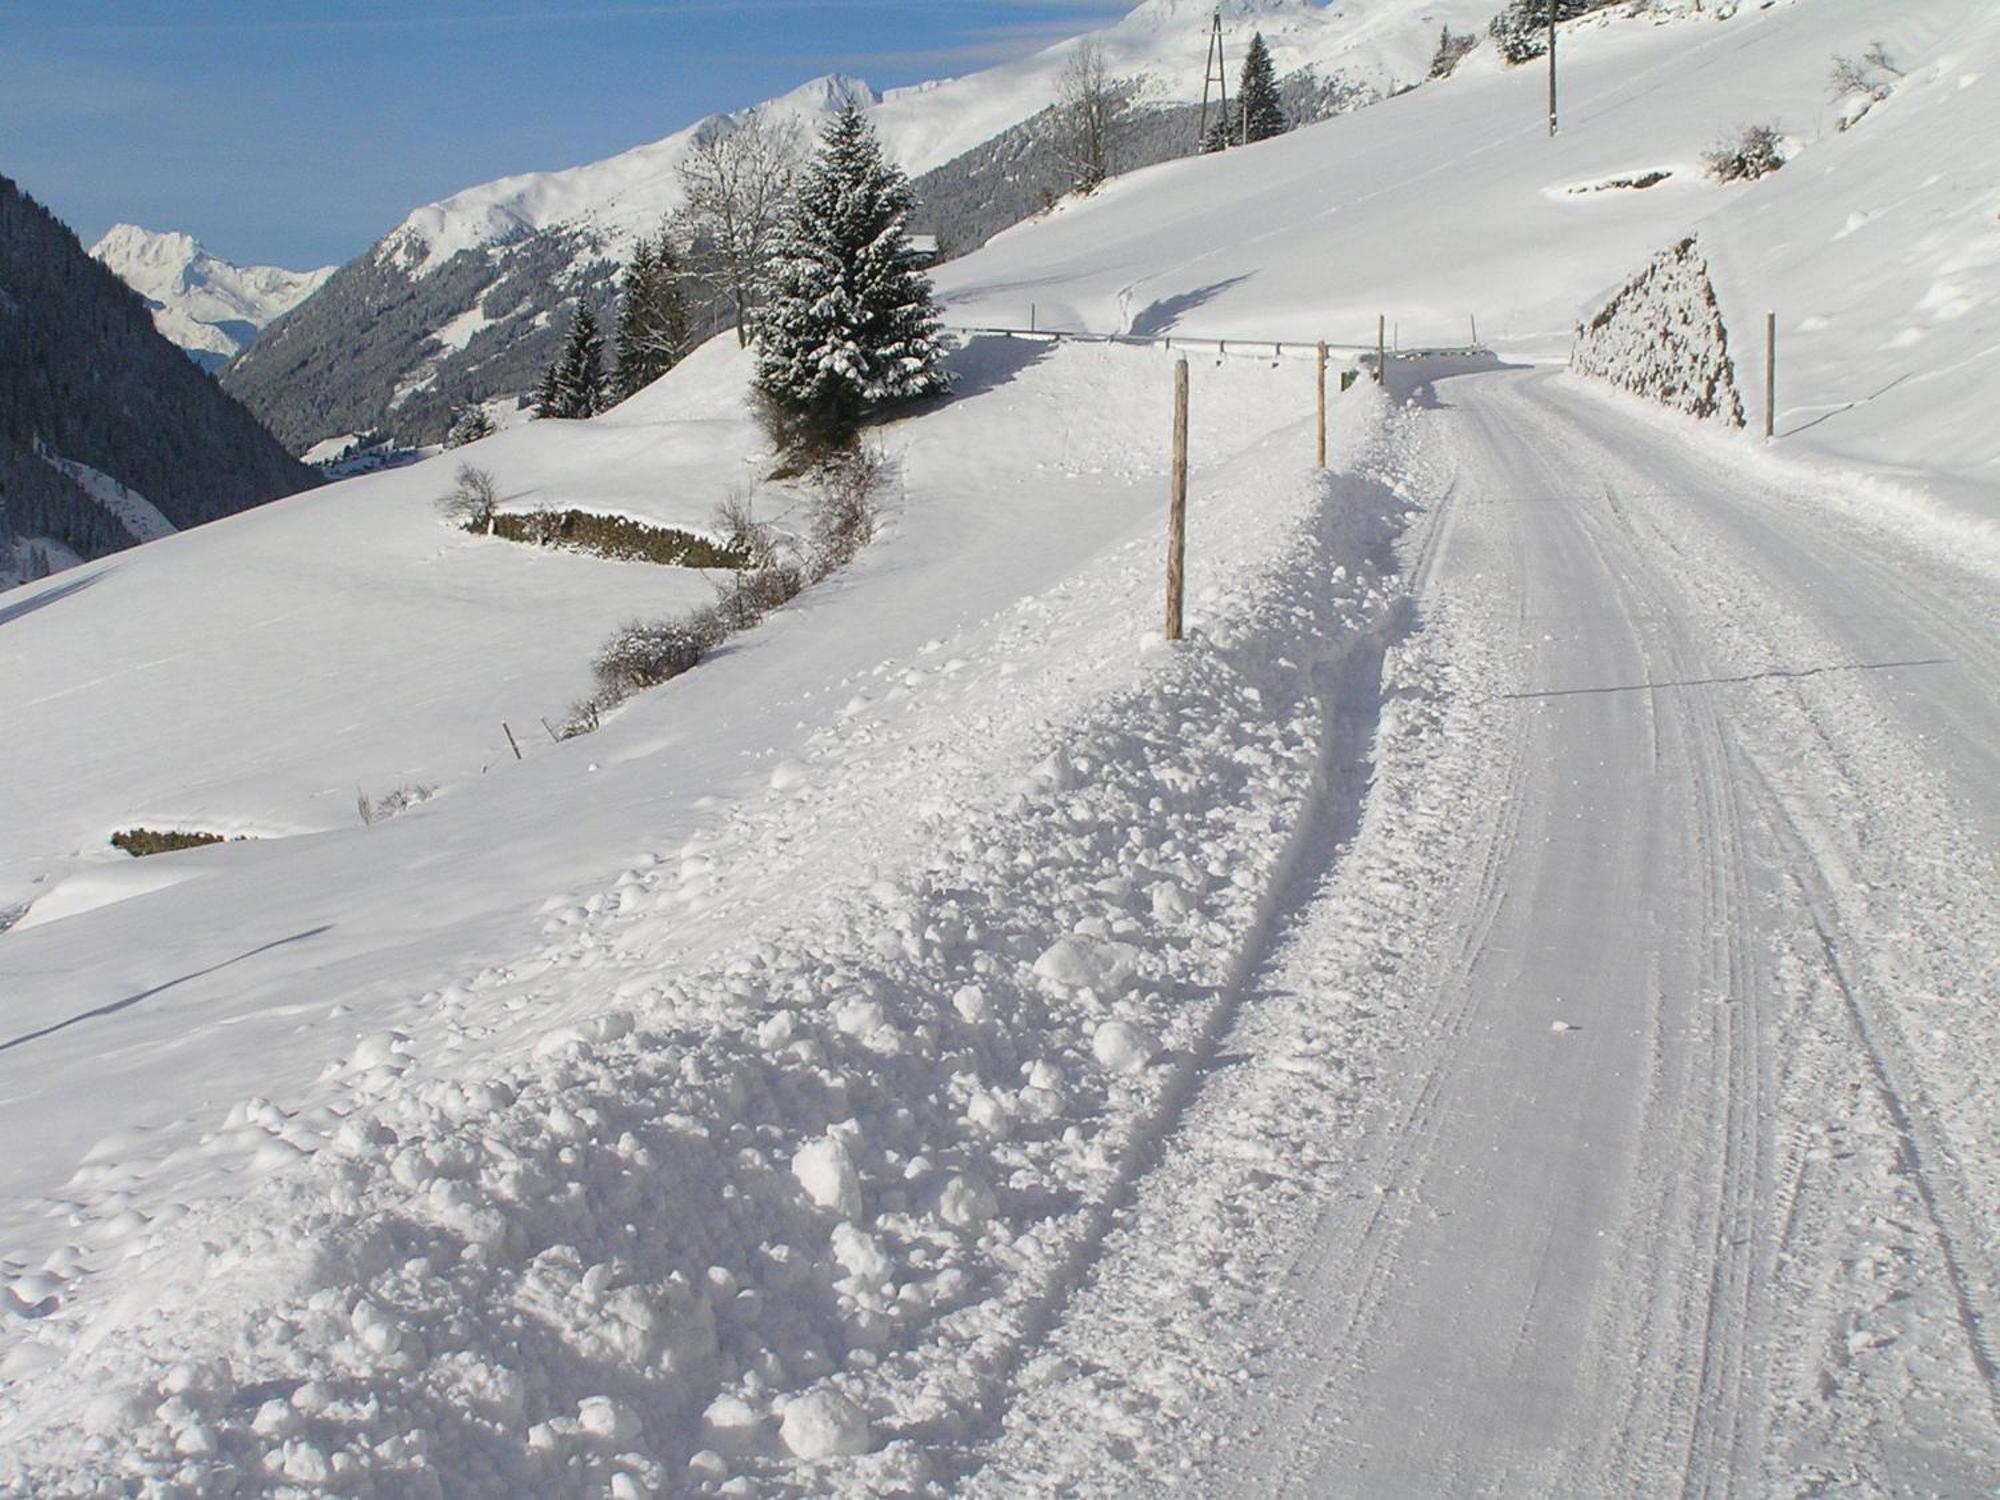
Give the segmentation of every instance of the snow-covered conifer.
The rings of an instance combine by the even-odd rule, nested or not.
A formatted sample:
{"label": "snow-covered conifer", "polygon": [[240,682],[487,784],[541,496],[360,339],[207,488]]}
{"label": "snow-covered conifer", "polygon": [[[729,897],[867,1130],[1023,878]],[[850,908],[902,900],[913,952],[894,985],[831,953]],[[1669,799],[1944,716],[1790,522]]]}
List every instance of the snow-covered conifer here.
{"label": "snow-covered conifer", "polygon": [[492,435],[497,429],[493,419],[482,404],[473,401],[456,409],[444,443],[446,448],[456,448]]}
{"label": "snow-covered conifer", "polygon": [[657,241],[641,238],[625,274],[616,332],[616,399],[623,400],[655,381],[686,356],[690,340],[688,311],[683,286],[685,272],[668,236],[663,232]]}
{"label": "snow-covered conifer", "polygon": [[870,124],[851,106],[829,125],[783,221],[759,327],[756,385],[773,417],[774,435],[785,448],[830,448],[846,443],[863,417],[888,405],[941,392],[948,384],[941,365],[945,351],[931,284],[911,256],[906,229],[913,199],[904,173],[885,158]]}
{"label": "snow-covered conifer", "polygon": [[1238,107],[1241,124],[1238,139],[1245,143],[1261,141],[1282,134],[1289,128],[1280,98],[1273,61],[1260,31],[1254,35],[1245,56],[1240,78]]}
{"label": "snow-covered conifer", "polygon": [[575,419],[590,418],[611,405],[611,380],[604,366],[604,342],[595,313],[586,302],[580,301],[563,352],[546,374],[537,394],[537,416]]}

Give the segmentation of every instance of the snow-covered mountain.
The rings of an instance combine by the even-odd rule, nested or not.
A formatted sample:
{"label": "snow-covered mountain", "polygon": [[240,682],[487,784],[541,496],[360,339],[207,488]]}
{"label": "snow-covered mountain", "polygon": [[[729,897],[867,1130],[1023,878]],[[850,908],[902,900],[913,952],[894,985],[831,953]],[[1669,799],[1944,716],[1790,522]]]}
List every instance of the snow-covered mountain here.
{"label": "snow-covered mountain", "polygon": [[107,232],[89,251],[149,302],[157,328],[205,368],[217,369],[240,351],[264,326],[303,302],[333,276],[336,265],[300,273],[276,267],[239,265],[219,258],[188,234],[120,223]]}
{"label": "snow-covered mountain", "polygon": [[[565,327],[562,305],[582,296],[608,314],[617,271],[636,236],[654,231],[681,202],[677,169],[695,143],[757,114],[798,122],[809,132],[850,101],[867,109],[889,152],[915,177],[945,167],[1045,111],[1081,37],[984,71],[879,93],[861,80],[830,74],[744,112],[702,119],[655,141],[598,162],[501,178],[416,209],[228,369],[223,381],[298,452],[337,435],[383,430],[410,444],[439,440],[458,404],[531,390]],[[1359,0],[1328,6],[1308,0],[1233,0],[1222,7],[1230,87],[1253,30],[1264,33],[1280,75],[1337,85],[1355,99],[1385,97],[1424,78],[1442,26],[1469,33],[1483,27],[1494,0]],[[1211,4],[1148,0],[1116,24],[1093,34],[1111,75],[1129,86],[1138,109],[1157,111],[1202,100]],[[1040,205],[1041,193],[1026,193],[1023,205]]]}

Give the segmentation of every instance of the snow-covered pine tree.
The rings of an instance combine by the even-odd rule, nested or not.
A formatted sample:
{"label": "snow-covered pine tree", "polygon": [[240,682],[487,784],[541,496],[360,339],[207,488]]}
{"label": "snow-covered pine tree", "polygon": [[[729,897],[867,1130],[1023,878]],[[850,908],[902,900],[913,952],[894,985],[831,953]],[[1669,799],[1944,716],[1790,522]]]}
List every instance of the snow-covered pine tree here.
{"label": "snow-covered pine tree", "polygon": [[456,448],[492,435],[497,431],[495,423],[482,404],[470,401],[456,409],[444,443],[447,449]]}
{"label": "snow-covered pine tree", "polygon": [[560,371],[563,360],[559,354],[545,370],[534,397],[533,416],[537,419],[550,419],[564,416],[560,384]]}
{"label": "snow-covered pine tree", "polygon": [[904,173],[884,157],[871,125],[851,105],[828,126],[782,223],[758,331],[757,389],[764,399],[777,444],[797,456],[845,446],[865,416],[895,403],[939,393],[948,385],[942,366],[945,349],[931,283],[914,262],[906,239],[913,199]]}
{"label": "snow-covered pine tree", "polygon": [[1254,35],[1245,56],[1239,81],[1238,108],[1241,125],[1237,140],[1248,143],[1262,141],[1284,133],[1289,129],[1280,98],[1273,60],[1260,31]]}
{"label": "snow-covered pine tree", "polygon": [[[1494,38],[1505,62],[1516,65],[1546,55],[1549,0],[1509,0],[1508,6],[1489,22],[1488,32]],[[1610,4],[1615,0],[1555,0],[1557,21],[1568,21]]]}
{"label": "snow-covered pine tree", "polygon": [[689,319],[683,287],[684,271],[666,232],[656,241],[641,238],[625,274],[615,338],[617,363],[615,397],[622,401],[659,378],[686,356],[690,340]]}
{"label": "snow-covered pine tree", "polygon": [[537,396],[537,417],[580,419],[592,417],[612,404],[612,382],[604,366],[604,342],[595,314],[587,302],[580,301],[562,353],[545,376]]}

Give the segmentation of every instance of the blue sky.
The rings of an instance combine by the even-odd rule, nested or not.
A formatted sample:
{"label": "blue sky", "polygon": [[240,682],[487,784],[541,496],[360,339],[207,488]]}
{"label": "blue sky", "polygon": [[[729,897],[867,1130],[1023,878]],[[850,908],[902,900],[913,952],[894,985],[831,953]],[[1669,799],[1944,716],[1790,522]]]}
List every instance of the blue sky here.
{"label": "blue sky", "polygon": [[666,134],[710,112],[744,106],[836,69],[884,87],[969,71],[1110,20],[1137,0],[632,0],[7,0],[0,4],[0,167],[90,242],[118,220],[193,233],[226,259],[301,268],[351,258],[421,202],[506,173],[578,164]]}

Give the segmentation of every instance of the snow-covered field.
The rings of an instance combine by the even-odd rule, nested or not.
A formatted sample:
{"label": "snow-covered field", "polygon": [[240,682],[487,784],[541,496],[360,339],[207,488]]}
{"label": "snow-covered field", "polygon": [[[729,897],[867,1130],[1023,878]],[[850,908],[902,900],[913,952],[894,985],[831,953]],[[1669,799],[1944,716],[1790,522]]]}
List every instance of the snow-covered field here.
{"label": "snow-covered field", "polygon": [[[431,506],[460,460],[490,468],[514,504],[569,503],[696,526],[760,461],[737,351],[717,344],[607,419],[521,427],[424,465],[350,481],[0,596],[0,909],[34,900],[0,949],[0,1488],[36,1494],[1983,1493],[2000,1467],[2000,1121],[1991,1087],[2000,974],[2000,557],[1993,548],[1991,191],[1953,175],[2000,32],[1979,6],[1797,0],[1730,16],[1578,25],[1564,136],[1541,134],[1537,76],[1484,69],[1254,150],[1150,170],[1003,238],[945,273],[953,322],[1022,322],[1027,299],[1087,327],[1362,342],[1379,307],[1427,342],[1475,312],[1501,359],[1413,366],[1336,399],[1332,473],[1312,474],[1310,366],[1244,354],[1195,356],[1190,639],[1158,638],[1169,356],[1163,350],[980,338],[956,356],[958,398],[882,432],[897,467],[882,538],[853,566],[584,739],[503,741],[584,689],[588,651],[618,619],[707,596],[698,576],[531,551],[450,531]],[[1776,452],[1535,365],[1578,316],[1685,232],[1706,237],[1732,326],[1786,275],[1829,351],[1794,368]],[[1907,212],[1877,214],[1849,275],[1925,298],[1927,338],[1963,357],[1920,416],[1878,402],[1804,428],[1847,388],[1870,308],[1808,274],[1837,200],[1881,204],[1927,151]],[[1775,180],[1725,191],[1682,172],[1749,98],[1784,116],[1803,151]],[[1827,57],[1882,36],[1910,74],[1846,134],[1821,92]],[[181,823],[266,837],[133,862],[101,845],[113,827]],[[411,781],[442,786],[434,801],[364,829],[352,799]],[[1569,195],[1565,186],[1668,163],[1677,177],[1641,193]]]}

